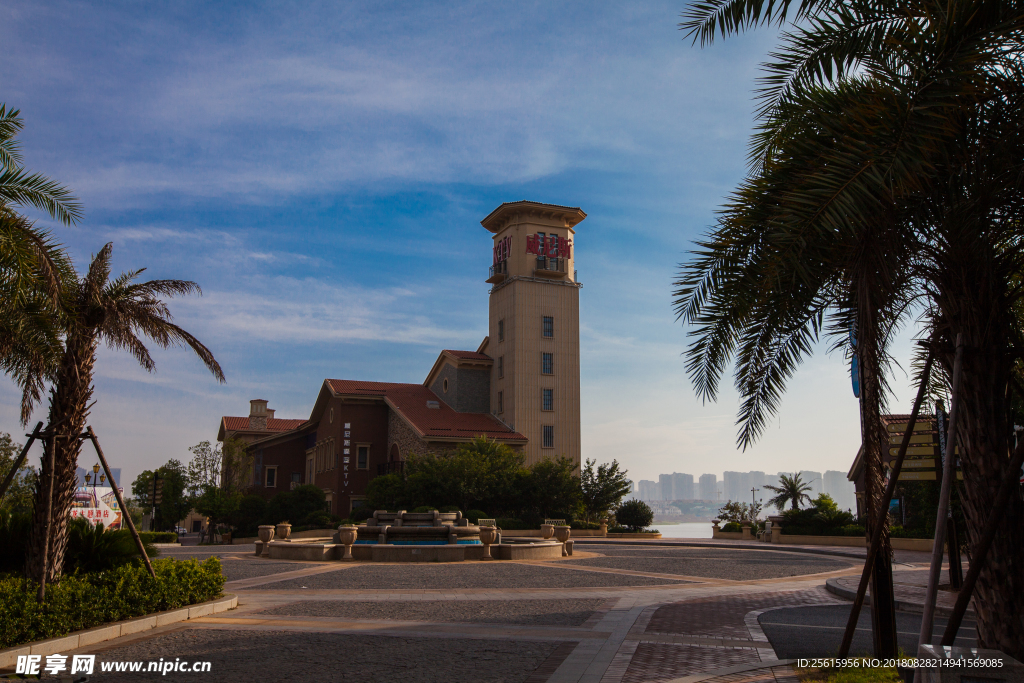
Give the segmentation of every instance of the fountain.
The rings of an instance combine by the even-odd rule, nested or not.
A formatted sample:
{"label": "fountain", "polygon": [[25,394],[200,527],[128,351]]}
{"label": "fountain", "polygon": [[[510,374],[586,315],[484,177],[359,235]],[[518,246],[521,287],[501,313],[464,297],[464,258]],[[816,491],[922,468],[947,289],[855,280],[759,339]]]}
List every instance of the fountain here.
{"label": "fountain", "polygon": [[467,560],[501,560],[556,559],[565,555],[567,543],[560,536],[568,537],[568,530],[557,529],[559,540],[517,539],[501,539],[497,527],[472,524],[458,512],[392,512],[377,510],[363,525],[341,525],[332,538],[287,538],[287,531],[277,527],[276,532],[285,531],[286,540],[266,543],[269,550],[265,555],[272,559],[326,561],[332,560],[390,562],[457,562]]}

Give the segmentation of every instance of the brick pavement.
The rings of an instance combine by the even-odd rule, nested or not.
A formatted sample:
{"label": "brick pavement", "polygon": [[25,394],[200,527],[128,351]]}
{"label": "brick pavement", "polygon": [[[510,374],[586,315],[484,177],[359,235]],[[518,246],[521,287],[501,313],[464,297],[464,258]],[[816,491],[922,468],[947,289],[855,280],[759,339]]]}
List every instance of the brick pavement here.
{"label": "brick pavement", "polygon": [[[238,610],[195,620],[173,629],[165,627],[91,651],[116,652],[118,648],[135,644],[151,654],[172,658],[183,654],[174,650],[181,631],[214,634],[234,633],[240,640],[292,634],[299,638],[311,638],[329,651],[346,652],[352,643],[371,635],[376,648],[361,659],[360,667],[371,667],[375,660],[384,672],[395,663],[389,659],[389,643],[401,643],[406,652],[428,651],[438,641],[463,643],[486,662],[489,649],[496,651],[494,662],[510,667],[504,680],[520,683],[624,683],[710,680],[714,683],[791,683],[792,669],[784,665],[748,669],[778,661],[756,622],[756,614],[774,608],[841,601],[823,590],[824,578],[858,574],[858,567],[816,575],[738,581],[706,577],[656,575],[623,567],[575,567],[569,574],[595,573],[664,579],[653,585],[549,586],[565,580],[567,565],[554,561],[521,563],[530,571],[507,574],[523,578],[484,588],[445,588],[442,581],[432,588],[346,587],[312,590],[295,587],[295,579],[345,573],[361,564],[309,563],[301,569],[232,581],[227,590],[242,588]],[[303,614],[302,603],[336,601],[367,602],[470,601],[495,601],[496,623],[359,618]],[[499,604],[511,601],[588,599],[594,612],[578,626],[501,622]],[[231,674],[217,680],[251,683],[265,667],[288,667],[290,654],[287,648],[271,648],[248,674],[243,660],[227,658],[223,668]],[[539,657],[526,669],[508,664],[511,651],[498,646],[501,642],[524,648],[531,642],[548,649],[529,649]],[[304,681],[338,681],[326,659],[319,679],[315,668],[303,663]],[[416,679],[457,683],[463,674],[441,669]],[[471,570],[476,563],[446,565],[455,586],[461,569]],[[266,562],[253,556],[239,556],[237,562]],[[401,665],[403,683],[410,664]],[[410,576],[416,576],[417,568],[405,566]]]}

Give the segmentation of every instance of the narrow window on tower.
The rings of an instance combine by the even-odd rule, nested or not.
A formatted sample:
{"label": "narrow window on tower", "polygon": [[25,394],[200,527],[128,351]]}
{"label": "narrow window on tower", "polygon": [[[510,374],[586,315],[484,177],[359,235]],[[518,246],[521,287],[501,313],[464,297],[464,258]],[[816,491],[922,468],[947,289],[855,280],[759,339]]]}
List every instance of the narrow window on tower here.
{"label": "narrow window on tower", "polygon": [[542,374],[553,374],[553,353],[542,353]]}
{"label": "narrow window on tower", "polygon": [[497,373],[499,378],[503,378],[504,375],[503,370],[503,356],[498,356],[498,365],[497,369],[498,373]]}
{"label": "narrow window on tower", "polygon": [[543,439],[542,448],[554,448],[554,426],[550,425],[543,425]]}
{"label": "narrow window on tower", "polygon": [[547,411],[553,411],[553,389],[548,388],[544,388],[542,391],[542,410]]}
{"label": "narrow window on tower", "polygon": [[498,414],[503,413],[503,392],[499,391],[497,395],[497,410]]}
{"label": "narrow window on tower", "polygon": [[498,341],[503,343],[504,339],[504,320],[502,319],[498,321]]}
{"label": "narrow window on tower", "polygon": [[369,446],[362,445],[357,447],[357,469],[368,469],[368,464]]}
{"label": "narrow window on tower", "polygon": [[542,321],[542,333],[543,337],[548,338],[554,338],[554,321],[553,317],[547,316],[543,316]]}

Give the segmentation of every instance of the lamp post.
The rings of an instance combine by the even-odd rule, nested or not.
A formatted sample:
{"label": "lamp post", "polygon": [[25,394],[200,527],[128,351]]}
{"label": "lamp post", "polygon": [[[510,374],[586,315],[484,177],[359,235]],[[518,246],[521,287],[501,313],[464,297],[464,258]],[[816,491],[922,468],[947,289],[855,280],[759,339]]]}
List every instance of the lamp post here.
{"label": "lamp post", "polygon": [[96,490],[97,486],[97,482],[100,484],[104,483],[106,478],[105,474],[99,474],[100,467],[98,464],[94,464],[93,469],[93,474],[91,475],[87,473],[84,478],[87,487],[92,483],[93,491],[93,496],[94,506],[98,511],[99,507],[99,503],[98,494]]}

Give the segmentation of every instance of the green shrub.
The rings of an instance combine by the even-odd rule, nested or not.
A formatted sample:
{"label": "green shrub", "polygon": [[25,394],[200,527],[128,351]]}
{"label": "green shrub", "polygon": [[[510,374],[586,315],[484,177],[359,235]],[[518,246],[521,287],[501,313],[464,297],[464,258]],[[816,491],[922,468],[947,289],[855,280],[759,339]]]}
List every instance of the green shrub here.
{"label": "green shrub", "polygon": [[178,543],[178,537],[177,533],[171,532],[139,532],[139,535],[144,544],[163,543]]}
{"label": "green shrub", "polygon": [[302,525],[306,526],[312,529],[319,529],[331,527],[332,521],[330,514],[322,510],[311,512],[302,521]]}
{"label": "green shrub", "polygon": [[473,524],[477,524],[479,519],[484,518],[489,518],[489,515],[487,513],[480,510],[469,510],[464,516]]}
{"label": "green shrub", "polygon": [[653,521],[654,515],[650,507],[643,501],[636,499],[631,499],[621,504],[616,512],[616,518],[619,524],[624,526],[633,531],[638,531],[651,525]]}
{"label": "green shrub", "polygon": [[504,530],[525,530],[533,528],[521,519],[515,518],[497,518],[496,523],[498,527]]}
{"label": "green shrub", "polygon": [[645,529],[635,530],[628,527],[620,526],[615,526],[613,527],[609,527],[608,532],[609,534],[632,533],[639,533],[654,534],[661,533],[656,529]]}
{"label": "green shrub", "polygon": [[742,532],[742,525],[737,522],[727,522],[721,529],[721,531],[726,532]]}
{"label": "green shrub", "polygon": [[0,612],[4,617],[0,622],[0,649],[36,640],[58,637],[106,623],[177,608],[210,600],[222,594],[224,580],[218,558],[210,558],[201,563],[194,559],[179,561],[169,559],[153,561],[153,565],[157,578],[151,578],[142,563],[137,561],[105,571],[64,576],[59,583],[46,586],[46,602],[41,606],[36,602],[37,584],[29,580],[11,576],[0,578]]}
{"label": "green shrub", "polygon": [[[102,571],[123,565],[140,556],[129,530],[106,530],[101,523],[94,526],[83,518],[74,518],[68,522],[68,541],[65,553],[63,572],[67,574]],[[0,557],[0,572],[20,572],[24,569],[30,531],[30,517],[26,514],[9,515],[0,511]],[[148,556],[155,557],[160,553],[147,538],[144,532],[141,536]]]}
{"label": "green shrub", "polygon": [[409,512],[416,513],[425,513],[432,512],[437,509],[436,507],[427,505],[425,506],[419,506]]}
{"label": "green shrub", "polygon": [[577,530],[600,530],[600,524],[598,523],[582,521],[578,520],[573,520],[570,525],[572,529]]}
{"label": "green shrub", "polygon": [[349,518],[353,523],[358,524],[365,521],[373,516],[374,510],[369,507],[360,507],[353,510],[349,517]]}
{"label": "green shrub", "polygon": [[21,572],[24,568],[31,521],[30,515],[25,513],[18,513],[12,514],[5,510],[0,510],[0,546],[3,550],[0,554],[0,573],[7,572]]}

